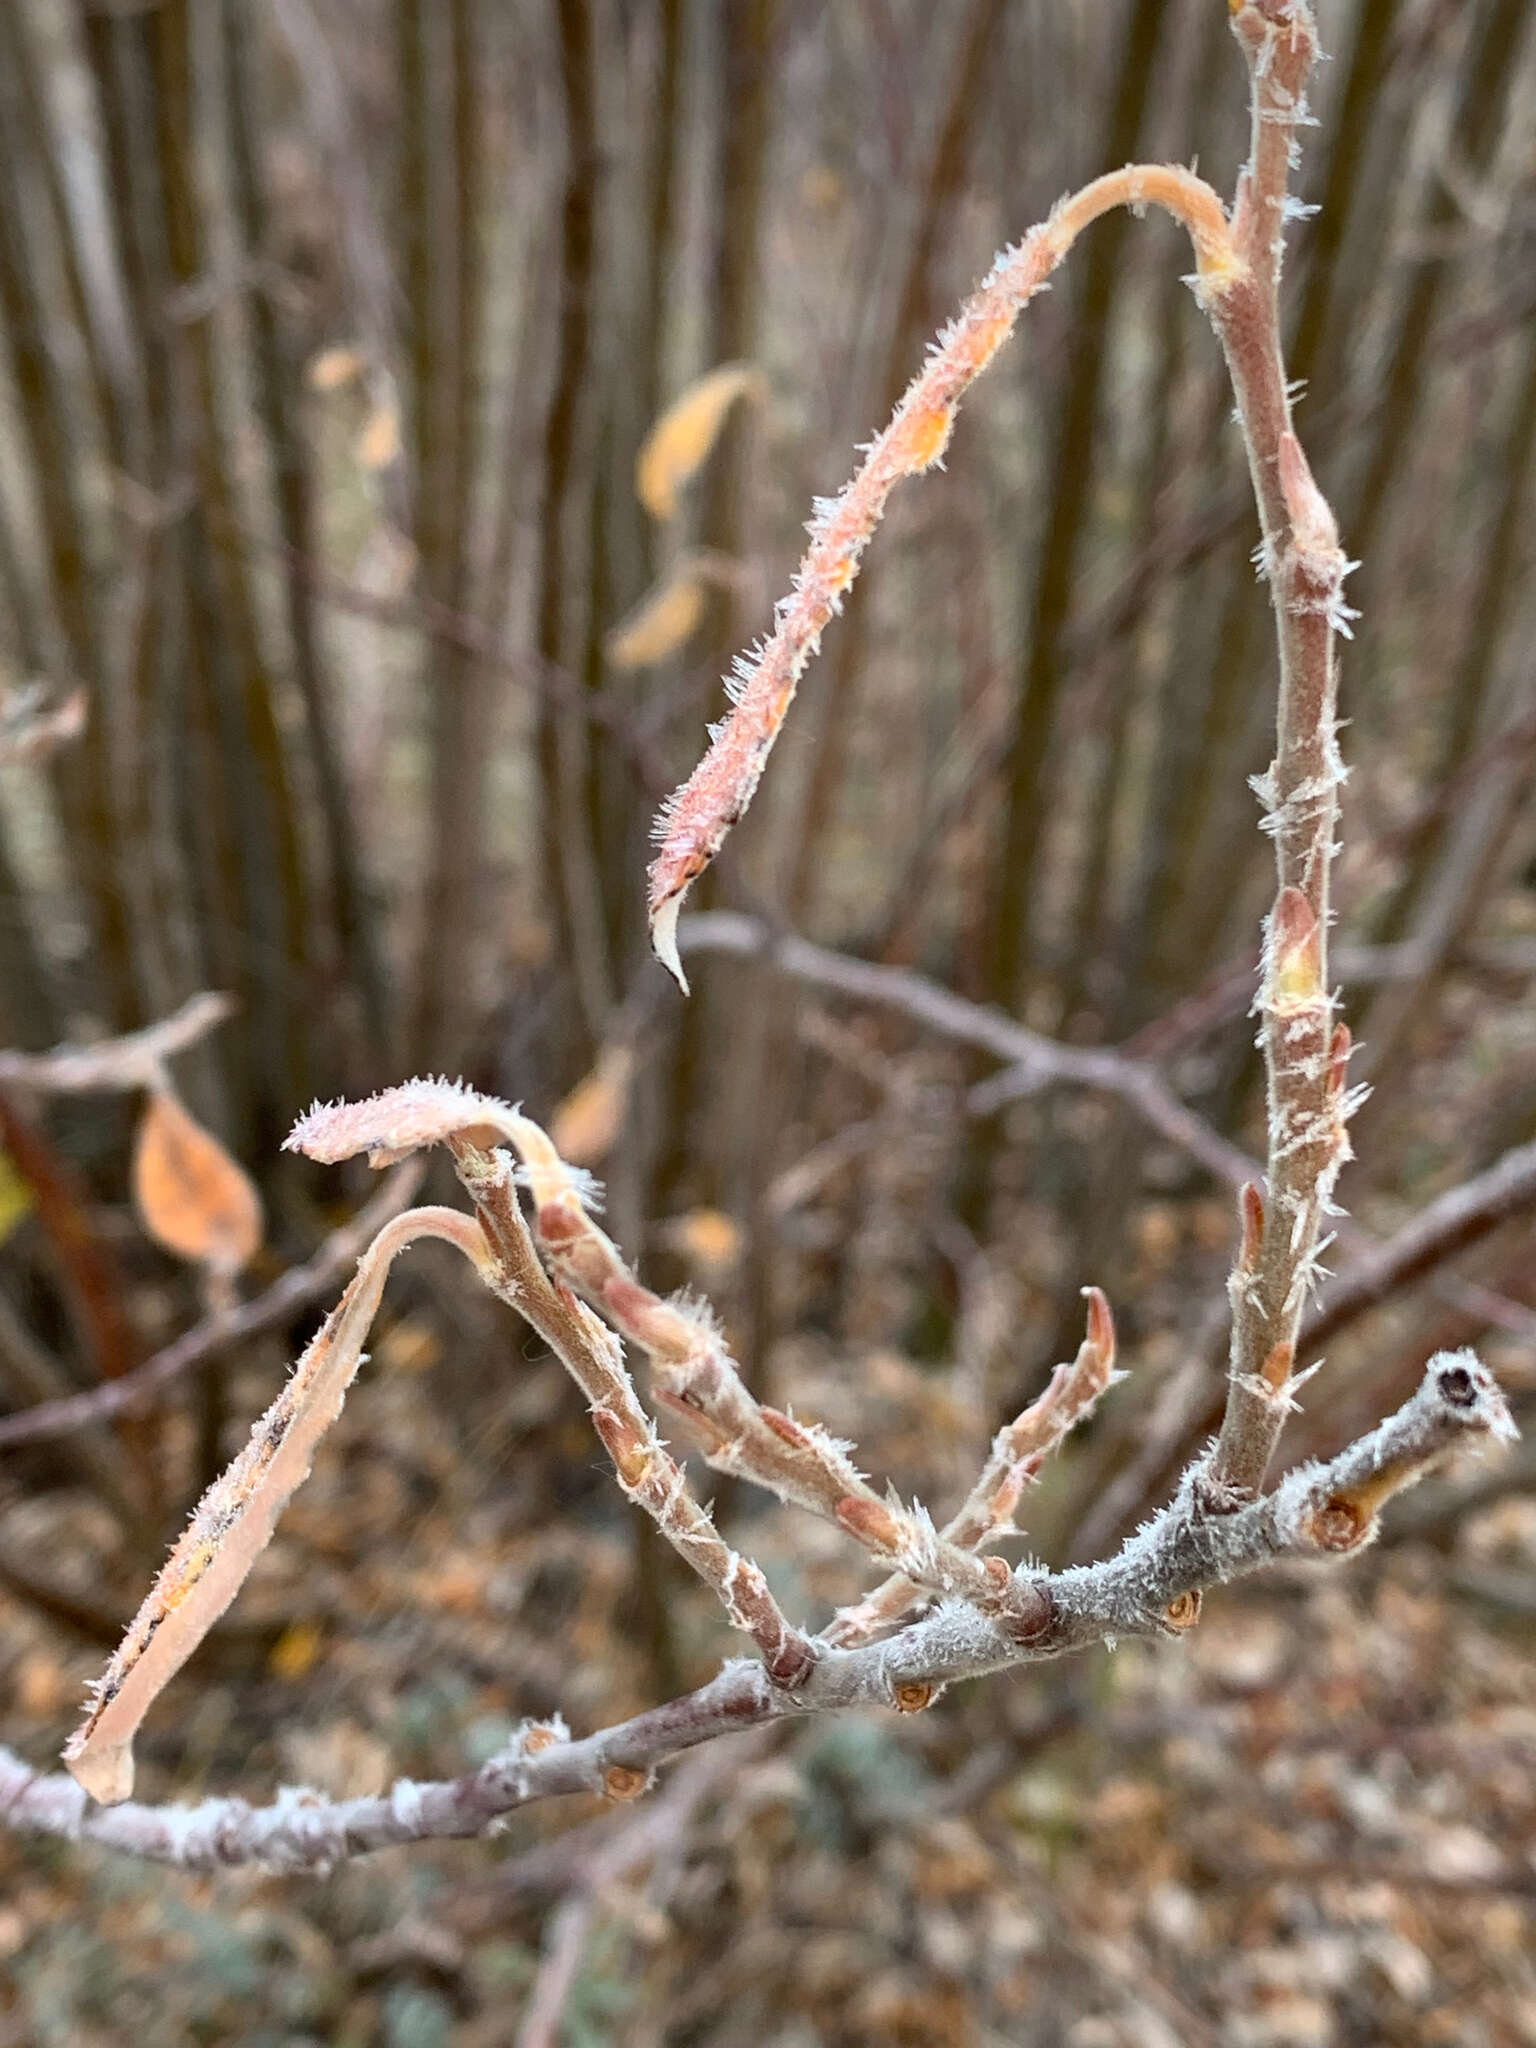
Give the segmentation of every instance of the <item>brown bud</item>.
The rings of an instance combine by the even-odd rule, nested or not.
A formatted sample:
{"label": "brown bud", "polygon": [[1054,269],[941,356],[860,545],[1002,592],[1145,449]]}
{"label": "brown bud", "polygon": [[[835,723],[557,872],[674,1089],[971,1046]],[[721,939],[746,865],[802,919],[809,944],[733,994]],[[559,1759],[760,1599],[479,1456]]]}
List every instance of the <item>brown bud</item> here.
{"label": "brown bud", "polygon": [[1324,553],[1337,550],[1339,543],[1337,524],[1332,511],[1314,479],[1304,451],[1294,433],[1287,431],[1280,435],[1277,451],[1279,483],[1298,547],[1306,551]]}
{"label": "brown bud", "polygon": [[621,1329],[637,1333],[649,1347],[655,1335],[655,1311],[662,1307],[658,1297],[627,1275],[607,1277],[602,1286],[602,1299]]}
{"label": "brown bud", "polygon": [[1165,1607],[1163,1617],[1166,1624],[1173,1629],[1183,1632],[1194,1628],[1200,1620],[1203,1602],[1202,1594],[1199,1589],[1189,1589],[1179,1595]]}
{"label": "brown bud", "polygon": [[1239,1201],[1241,1229],[1241,1242],[1238,1257],[1238,1268],[1245,1273],[1251,1272],[1257,1267],[1265,1219],[1263,1199],[1258,1188],[1251,1182],[1245,1182],[1242,1188]]}
{"label": "brown bud", "polygon": [[1112,1310],[1106,1295],[1095,1286],[1083,1289],[1088,1304],[1087,1319],[1087,1338],[1107,1368],[1112,1367],[1116,1352],[1116,1333]]}
{"label": "brown bud", "polygon": [[1000,1594],[1005,1592],[1012,1581],[1012,1574],[1005,1560],[999,1556],[991,1555],[981,1560],[985,1573],[994,1589]]}
{"label": "brown bud", "polygon": [[1318,1548],[1334,1553],[1344,1553],[1360,1546],[1369,1536],[1373,1527],[1373,1516],[1361,1504],[1344,1495],[1336,1495],[1304,1518],[1301,1533]]}
{"label": "brown bud", "polygon": [[1022,1644],[1035,1642],[1049,1630],[1055,1617],[1055,1606],[1050,1596],[1040,1585],[1021,1583],[1015,1579],[1012,1590],[1015,1605],[1002,1614],[993,1617],[1012,1640]]}
{"label": "brown bud", "polygon": [[538,1754],[556,1745],[561,1739],[557,1730],[548,1724],[538,1723],[523,1731],[521,1742],[522,1751],[526,1755]]}
{"label": "brown bud", "polygon": [[604,1770],[602,1785],[603,1795],[610,1800],[618,1802],[632,1801],[640,1796],[649,1788],[650,1776],[648,1772],[619,1764],[611,1764]]}
{"label": "brown bud", "polygon": [[727,1432],[702,1410],[696,1398],[686,1391],[678,1392],[653,1382],[651,1396],[656,1407],[676,1417],[689,1434],[694,1443],[707,1452],[714,1452],[730,1440]]}
{"label": "brown bud", "polygon": [[1270,960],[1266,997],[1277,1011],[1307,1009],[1322,999],[1322,930],[1316,913],[1302,889],[1289,885],[1278,894],[1270,917]]}
{"label": "brown bud", "polygon": [[1346,1085],[1348,1063],[1352,1049],[1352,1036],[1348,1025],[1341,1022],[1335,1025],[1330,1039],[1329,1054],[1328,1093],[1334,1100],[1343,1093]]}
{"label": "brown bud", "polygon": [[553,1249],[559,1249],[583,1236],[587,1228],[586,1219],[567,1202],[557,1200],[544,1203],[538,1209],[536,1221],[537,1236]]}
{"label": "brown bud", "polygon": [[1294,1347],[1289,1341],[1283,1340],[1271,1347],[1260,1368],[1260,1376],[1269,1387],[1277,1391],[1284,1386],[1289,1378],[1294,1358]]}
{"label": "brown bud", "polygon": [[791,1447],[802,1450],[811,1447],[812,1440],[807,1431],[790,1417],[771,1407],[763,1406],[760,1411],[761,1419],[774,1434]]}
{"label": "brown bud", "polygon": [[598,1408],[593,1411],[593,1423],[611,1458],[621,1480],[627,1488],[635,1489],[642,1485],[651,1468],[654,1452],[628,1420],[606,1409]]}
{"label": "brown bud", "polygon": [[936,1696],[936,1688],[931,1682],[924,1680],[908,1680],[897,1683],[893,1690],[893,1700],[897,1711],[906,1714],[921,1712],[932,1704]]}
{"label": "brown bud", "polygon": [[845,1496],[836,1503],[834,1511],[837,1520],[846,1530],[868,1546],[887,1552],[894,1552],[901,1546],[902,1530],[889,1510],[876,1499],[860,1496]]}

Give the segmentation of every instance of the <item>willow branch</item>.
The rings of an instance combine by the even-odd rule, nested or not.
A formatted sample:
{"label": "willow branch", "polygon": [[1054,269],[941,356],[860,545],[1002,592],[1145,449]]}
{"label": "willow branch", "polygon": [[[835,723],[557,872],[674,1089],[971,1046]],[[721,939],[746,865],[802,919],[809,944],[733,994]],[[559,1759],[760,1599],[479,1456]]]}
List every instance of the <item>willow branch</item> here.
{"label": "willow branch", "polygon": [[544,1725],[524,1729],[505,1750],[475,1772],[433,1784],[400,1780],[383,1796],[333,1802],[305,1788],[287,1788],[266,1808],[221,1798],[191,1806],[95,1805],[71,1778],[33,1771],[9,1751],[0,1751],[0,1818],[14,1830],[92,1842],[143,1858],[201,1871],[255,1863],[280,1871],[327,1872],[347,1858],[400,1843],[479,1835],[534,1799],[573,1793],[626,1794],[668,1759],[728,1732],[808,1713],[926,1704],[945,1684],[1077,1650],[1112,1636],[1165,1636],[1188,1628],[1207,1586],[1253,1573],[1282,1558],[1326,1560],[1352,1554],[1372,1539],[1381,1503],[1457,1449],[1512,1435],[1508,1408],[1491,1376],[1469,1353],[1437,1355],[1415,1395],[1379,1427],[1331,1461],[1298,1468],[1274,1493],[1228,1514],[1208,1515],[1191,1472],[1173,1502],[1108,1561],[1044,1577],[1052,1622],[1037,1640],[1024,1644],[964,1603],[949,1603],[888,1639],[850,1650],[825,1649],[798,1690],[775,1685],[756,1661],[731,1662],[707,1686],[577,1742]]}

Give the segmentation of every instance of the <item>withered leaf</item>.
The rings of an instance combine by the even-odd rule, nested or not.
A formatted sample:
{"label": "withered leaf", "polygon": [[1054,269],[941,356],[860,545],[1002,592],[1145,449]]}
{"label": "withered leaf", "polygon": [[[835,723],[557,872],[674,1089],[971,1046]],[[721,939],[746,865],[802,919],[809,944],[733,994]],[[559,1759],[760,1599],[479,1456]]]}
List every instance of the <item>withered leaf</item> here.
{"label": "withered leaf", "polygon": [[691,383],[654,422],[639,451],[636,466],[636,490],[642,504],[655,519],[666,521],[676,515],[679,490],[698,472],[716,442],[732,405],[742,396],[760,396],[767,386],[761,372],[748,362],[729,362],[716,367]]}
{"label": "withered leaf", "polygon": [[240,1271],[259,1248],[263,1232],[261,1202],[253,1182],[222,1144],[199,1124],[167,1088],[152,1090],[136,1138],[132,1166],[132,1191],[136,1211],[146,1231],[169,1252],[230,1276]]}

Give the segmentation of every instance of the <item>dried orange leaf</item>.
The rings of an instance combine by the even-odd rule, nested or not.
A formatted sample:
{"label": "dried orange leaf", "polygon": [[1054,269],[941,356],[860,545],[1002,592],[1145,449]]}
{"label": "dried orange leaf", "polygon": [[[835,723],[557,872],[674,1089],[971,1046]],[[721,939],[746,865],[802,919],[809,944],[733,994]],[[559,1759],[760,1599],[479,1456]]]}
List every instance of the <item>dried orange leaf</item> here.
{"label": "dried orange leaf", "polygon": [[372,1167],[390,1166],[415,1151],[458,1136],[489,1145],[511,1136],[521,1121],[509,1104],[483,1096],[463,1083],[427,1077],[415,1079],[358,1102],[315,1103],[292,1129],[283,1147],[324,1163],[335,1163],[365,1152]]}
{"label": "dried orange leaf", "polygon": [[146,1231],[170,1252],[227,1276],[240,1272],[260,1246],[264,1227],[260,1199],[252,1180],[213,1135],[201,1127],[174,1095],[163,1087],[152,1090],[137,1134],[132,1165],[132,1191],[136,1211]]}
{"label": "dried orange leaf", "polygon": [[623,1127],[635,1065],[634,1050],[625,1044],[605,1048],[592,1072],[585,1077],[555,1109],[549,1131],[557,1152],[567,1161],[580,1166],[594,1166],[609,1152]]}
{"label": "dried orange leaf", "polygon": [[401,425],[398,407],[392,400],[374,405],[356,443],[355,453],[360,466],[371,471],[380,471],[389,467],[397,461],[401,452]]}
{"label": "dried orange leaf", "polygon": [[735,1265],[741,1251],[743,1234],[740,1225],[725,1212],[709,1207],[700,1207],[686,1213],[669,1225],[667,1234],[672,1246],[693,1264],[720,1273]]}
{"label": "dried orange leaf", "polygon": [[68,1770],[92,1797],[106,1805],[128,1798],[134,1783],[133,1738],[149,1707],[230,1604],[272,1535],[282,1508],[309,1472],[318,1440],[340,1412],[396,1253],[423,1235],[442,1237],[479,1265],[489,1257],[479,1228],[459,1211],[431,1207],[406,1212],[385,1225],[362,1256],[351,1282],[234,1461],[206,1492],[90,1696],[88,1713],[62,1752]]}
{"label": "dried orange leaf", "polygon": [[767,384],[761,373],[750,363],[734,362],[718,366],[689,385],[656,420],[641,446],[636,463],[636,491],[644,507],[657,520],[670,520],[676,513],[679,490],[698,472],[717,440],[731,407],[739,397],[763,395]]}
{"label": "dried orange leaf", "polygon": [[704,611],[707,581],[696,566],[685,562],[678,563],[607,636],[605,650],[609,663],[624,670],[656,665],[681,648],[698,627]]}
{"label": "dried orange leaf", "polygon": [[306,367],[305,375],[309,388],[318,393],[327,394],[340,389],[360,376],[366,367],[367,359],[363,351],[353,346],[342,344],[324,348],[311,357]]}

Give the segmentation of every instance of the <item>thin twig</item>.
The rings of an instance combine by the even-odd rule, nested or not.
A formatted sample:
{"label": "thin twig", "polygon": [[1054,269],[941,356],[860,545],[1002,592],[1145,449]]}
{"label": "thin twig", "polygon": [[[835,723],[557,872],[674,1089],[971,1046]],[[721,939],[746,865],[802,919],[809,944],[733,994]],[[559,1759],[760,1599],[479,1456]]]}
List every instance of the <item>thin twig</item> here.
{"label": "thin twig", "polygon": [[1004,1073],[970,1091],[966,1105],[976,1114],[988,1114],[1004,1102],[1058,1083],[1089,1087],[1124,1098],[1160,1134],[1187,1152],[1218,1179],[1237,1188],[1254,1175],[1255,1161],[1181,1101],[1154,1068],[1111,1049],[1066,1046],[1035,1032],[996,1009],[970,1002],[911,970],[867,962],[824,948],[791,934],[776,934],[756,919],[727,911],[692,915],[678,924],[677,941],[682,954],[718,952],[758,957],[797,980],[899,1010],[950,1039],[982,1048],[1007,1063]]}
{"label": "thin twig", "polygon": [[165,1389],[191,1369],[238,1342],[288,1321],[298,1310],[329,1289],[387,1223],[410,1203],[425,1176],[424,1162],[414,1158],[403,1162],[356,1215],[331,1234],[306,1264],[293,1268],[254,1300],[205,1319],[130,1372],[79,1394],[45,1402],[0,1420],[0,1446],[61,1436],[116,1414],[149,1412]]}
{"label": "thin twig", "polygon": [[135,1032],[94,1044],[61,1046],[40,1055],[0,1050],[0,1085],[16,1085],[48,1093],[64,1093],[130,1090],[155,1084],[165,1059],[193,1044],[232,1014],[237,1004],[231,995],[204,991],[190,998],[171,1016]]}

